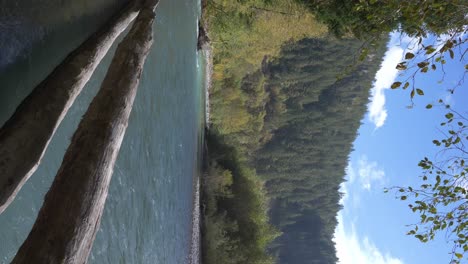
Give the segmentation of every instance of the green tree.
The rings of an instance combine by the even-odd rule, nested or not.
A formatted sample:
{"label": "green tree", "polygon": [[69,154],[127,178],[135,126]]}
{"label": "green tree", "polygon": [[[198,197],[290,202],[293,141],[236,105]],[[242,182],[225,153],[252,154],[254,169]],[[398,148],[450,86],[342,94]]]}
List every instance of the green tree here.
{"label": "green tree", "polygon": [[440,124],[442,138],[433,140],[433,144],[440,149],[434,159],[424,157],[418,164],[422,171],[421,179],[422,183],[419,187],[411,186],[400,188],[394,188],[397,192],[397,197],[402,200],[410,200],[409,208],[420,216],[419,222],[413,225],[408,234],[414,236],[422,242],[426,242],[435,238],[437,234],[443,232],[448,242],[453,244],[451,263],[460,263],[468,249],[468,152],[466,148],[468,143],[468,120],[465,115],[442,103],[441,105],[448,110],[445,116],[445,121]]}
{"label": "green tree", "polygon": [[[408,36],[411,40],[407,46],[409,50],[405,55],[404,59],[395,67],[406,75],[407,79],[402,82],[395,82],[391,87],[395,89],[401,87],[405,89],[409,88],[411,100],[415,95],[424,95],[423,89],[416,87],[415,80],[416,74],[432,72],[443,67],[450,59],[454,59],[456,53],[459,53],[460,60],[466,61],[467,48],[465,44],[468,40],[467,36],[468,30],[468,19],[466,15],[468,11],[468,2],[464,0],[447,1],[443,0],[417,0],[411,1],[389,0],[384,1],[370,0],[330,0],[326,1],[314,0],[298,0],[307,4],[312,11],[316,14],[318,19],[327,25],[330,31],[339,37],[343,37],[351,35],[365,41],[361,51],[361,58],[365,58],[372,44],[391,32],[397,32]],[[465,69],[468,70],[468,64],[465,62]],[[461,82],[451,89],[455,89]]]}
{"label": "green tree", "polygon": [[411,36],[426,36],[429,34],[441,35],[453,30],[458,31],[462,31],[466,22],[466,15],[468,8],[466,1],[462,0],[454,0],[450,1],[440,0],[433,0],[429,1],[423,0],[406,1],[394,0],[379,1],[373,0],[298,0],[307,4],[312,11],[317,14],[317,18],[326,24],[332,32],[339,36],[342,36],[350,33],[361,39],[365,39],[373,35],[378,35],[395,30],[406,33]]}
{"label": "green tree", "polygon": [[[421,74],[441,74],[444,80],[446,64],[452,62],[456,59],[462,62],[464,74],[448,91],[453,94],[457,88],[463,84],[464,77],[468,70],[467,52],[468,32],[468,2],[464,0],[447,1],[443,0],[420,0],[410,1],[388,0],[384,1],[370,0],[331,0],[327,1],[311,0],[299,0],[307,4],[320,21],[324,22],[333,33],[340,37],[354,36],[364,41],[361,51],[361,59],[365,58],[371,44],[392,32],[398,33],[410,40],[404,57],[396,66],[404,78],[393,83],[391,89],[408,89],[411,102],[415,96],[424,96],[424,86],[419,88],[416,77]],[[465,148],[467,138],[466,131],[466,115],[457,112],[441,101],[442,107],[446,107],[448,112],[445,116],[447,121],[442,123],[443,139],[432,141],[442,149],[433,161],[426,157],[417,164],[423,169],[422,184],[418,187],[397,188],[398,196],[401,200],[413,199],[409,209],[420,215],[421,219],[408,234],[413,235],[423,242],[433,239],[437,233],[444,231],[453,245],[452,263],[459,263],[468,249],[468,202],[467,189],[468,185],[466,175],[468,171],[466,164],[467,152]],[[434,105],[430,104],[425,107],[430,110]]]}

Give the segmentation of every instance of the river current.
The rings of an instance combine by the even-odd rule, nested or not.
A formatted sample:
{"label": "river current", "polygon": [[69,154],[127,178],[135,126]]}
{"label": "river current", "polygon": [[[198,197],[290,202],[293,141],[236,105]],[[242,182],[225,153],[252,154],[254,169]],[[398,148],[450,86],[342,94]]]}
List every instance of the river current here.
{"label": "river current", "polygon": [[[198,176],[200,169],[200,147],[204,124],[204,98],[202,57],[196,52],[197,30],[197,20],[200,14],[200,2],[193,0],[160,0],[154,30],[154,44],[146,63],[126,133],[115,168],[100,228],[88,263],[148,263],[179,264],[188,262],[191,245],[194,179]],[[52,0],[24,1],[0,0],[0,125],[7,120],[21,101],[65,56],[108,19],[124,2],[107,0]],[[41,164],[6,211],[0,215],[0,263],[9,263],[28,234],[61,162],[72,135],[89,104],[99,88],[116,47],[117,41],[99,66],[66,116],[52,140]]]}

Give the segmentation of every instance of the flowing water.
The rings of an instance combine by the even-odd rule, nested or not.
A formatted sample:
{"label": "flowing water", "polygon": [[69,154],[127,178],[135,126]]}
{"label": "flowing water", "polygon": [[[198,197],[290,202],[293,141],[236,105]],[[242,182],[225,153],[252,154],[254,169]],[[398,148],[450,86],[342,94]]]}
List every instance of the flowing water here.
{"label": "flowing water", "polygon": [[[193,196],[193,180],[199,173],[200,146],[203,131],[204,113],[203,70],[201,57],[196,53],[197,21],[200,11],[200,2],[193,0],[161,0],[157,13],[154,32],[154,45],[147,60],[129,124],[114,172],[101,225],[89,259],[89,263],[159,263],[178,264],[188,262],[191,245]],[[0,0],[0,124],[6,121],[19,103],[65,56],[103,23],[125,1],[99,0],[37,0],[33,4],[22,1]],[[68,113],[52,140],[41,164],[10,206],[0,217],[0,263],[9,263],[29,232],[48,189],[59,167],[66,149],[81,117],[99,88],[116,45],[114,45]]]}

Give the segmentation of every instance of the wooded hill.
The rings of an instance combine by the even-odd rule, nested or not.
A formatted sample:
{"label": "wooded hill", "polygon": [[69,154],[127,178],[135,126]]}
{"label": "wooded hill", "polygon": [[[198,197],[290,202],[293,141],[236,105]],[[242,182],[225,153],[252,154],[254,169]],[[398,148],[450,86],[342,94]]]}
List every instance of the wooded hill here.
{"label": "wooded hill", "polygon": [[337,263],[334,244],[332,240],[337,223],[336,216],[341,207],[339,203],[340,197],[339,188],[344,179],[348,157],[365,111],[371,85],[385,49],[380,48],[357,65],[355,55],[361,44],[355,40],[338,40],[331,38],[323,39],[305,39],[285,47],[279,58],[274,60],[264,69],[267,80],[265,86],[266,90],[279,90],[278,95],[272,98],[267,105],[266,127],[275,128],[272,138],[256,153],[254,160],[256,171],[265,180],[269,198],[273,199],[270,210],[271,222],[284,233],[271,246],[271,252],[278,257],[280,263]]}
{"label": "wooded hill", "polygon": [[[214,57],[213,87],[210,92],[211,122],[208,141],[210,150],[208,174],[205,178],[204,187],[205,220],[204,231],[204,263],[268,263],[272,261],[257,252],[256,258],[246,257],[241,260],[231,256],[245,256],[240,245],[248,242],[260,249],[277,237],[268,247],[269,254],[276,257],[278,263],[298,264],[307,263],[336,263],[337,259],[333,240],[340,197],[339,188],[344,178],[344,169],[366,107],[372,82],[385,50],[382,44],[361,61],[358,59],[362,42],[352,39],[337,39],[327,34],[325,27],[310,17],[295,24],[284,21],[299,21],[294,16],[302,17],[303,9],[293,1],[271,1],[267,4],[260,0],[250,0],[241,2],[209,1],[212,5],[204,11],[209,15],[208,22]],[[271,221],[282,233],[278,238],[276,231],[265,225],[266,206]],[[252,236],[240,231],[249,217],[252,224],[248,229]],[[256,202],[250,203],[245,193],[255,193]],[[246,204],[261,204],[255,211]],[[252,184],[245,184],[246,172]],[[295,27],[287,36],[287,26]]]}

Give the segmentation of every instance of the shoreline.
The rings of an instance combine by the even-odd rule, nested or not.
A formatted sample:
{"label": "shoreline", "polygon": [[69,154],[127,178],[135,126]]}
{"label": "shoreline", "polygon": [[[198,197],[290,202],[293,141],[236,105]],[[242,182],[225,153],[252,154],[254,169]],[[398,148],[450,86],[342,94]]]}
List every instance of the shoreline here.
{"label": "shoreline", "polygon": [[189,264],[201,264],[201,241],[200,208],[200,175],[196,175],[194,178],[193,195],[192,222],[191,238],[189,254],[188,259]]}
{"label": "shoreline", "polygon": [[199,34],[197,42],[197,48],[198,52],[201,52],[204,58],[204,77],[205,101],[205,126],[209,128],[210,120],[210,92],[212,84],[213,60],[211,42],[207,32],[208,30],[207,24],[201,19],[198,23],[198,34]]}
{"label": "shoreline", "polygon": [[205,84],[204,82],[205,90],[205,126],[207,130],[210,126],[210,92],[212,83],[213,63],[212,52],[210,44],[208,43],[206,48],[205,48],[201,51],[204,53],[205,59]]}
{"label": "shoreline", "polygon": [[[199,21],[199,25],[197,45],[197,51],[202,53],[204,60],[203,88],[205,93],[204,102],[205,107],[204,112],[204,123],[202,133],[201,141],[199,146],[200,150],[200,166],[193,180],[193,198],[192,221],[191,239],[190,248],[188,259],[189,264],[202,264],[202,240],[203,218],[202,211],[201,196],[203,181],[203,176],[205,172],[208,155],[206,143],[206,134],[210,124],[210,93],[212,82],[213,63],[211,43],[207,33],[207,25],[203,22],[203,18],[201,17]],[[202,0],[202,15],[203,17],[203,9],[206,5],[206,1]]]}

